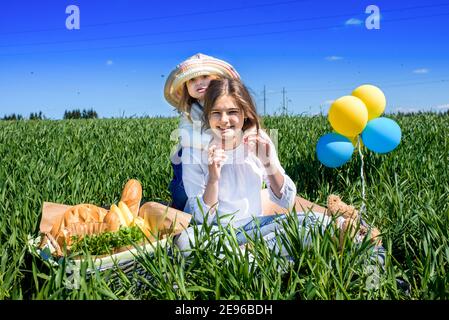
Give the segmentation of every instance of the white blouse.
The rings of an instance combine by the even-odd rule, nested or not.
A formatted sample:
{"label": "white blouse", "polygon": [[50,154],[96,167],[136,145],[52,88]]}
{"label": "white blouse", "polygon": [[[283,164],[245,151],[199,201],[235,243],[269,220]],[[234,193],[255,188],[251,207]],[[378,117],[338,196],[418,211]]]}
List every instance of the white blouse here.
{"label": "white blouse", "polygon": [[183,148],[188,148],[207,149],[207,148],[212,137],[207,131],[202,129],[203,118],[203,110],[202,106],[197,103],[193,103],[191,107],[190,116],[190,120],[186,112],[181,112],[180,120],[177,131],[175,132],[175,136],[170,138],[175,139],[179,138],[179,142],[176,148],[175,152],[173,152],[170,158],[172,163],[177,164],[181,163],[182,159],[178,155],[179,150]]}
{"label": "white blouse", "polygon": [[265,132],[261,131],[261,135],[270,141],[271,149],[274,153],[275,165],[284,177],[284,181],[281,191],[281,199],[272,192],[266,170],[261,162],[254,153],[248,151],[248,146],[242,143],[234,149],[225,151],[228,157],[221,170],[218,193],[218,204],[211,208],[204,203],[203,197],[208,179],[208,151],[195,148],[183,148],[182,158],[183,182],[188,199],[184,211],[192,214],[197,223],[204,223],[203,214],[209,213],[207,223],[217,223],[217,215],[220,216],[220,222],[225,225],[231,223],[235,228],[250,222],[254,216],[263,216],[261,194],[263,181],[266,183],[271,200],[280,206],[291,210],[295,204],[296,187],[292,180],[286,174],[279,162],[274,145]]}
{"label": "white blouse", "polygon": [[208,146],[209,143],[212,137],[202,128],[203,120],[203,108],[197,103],[193,103],[191,107],[190,114],[190,120],[185,112],[182,113],[178,128],[179,130],[180,143],[181,147],[192,147],[200,149]]}

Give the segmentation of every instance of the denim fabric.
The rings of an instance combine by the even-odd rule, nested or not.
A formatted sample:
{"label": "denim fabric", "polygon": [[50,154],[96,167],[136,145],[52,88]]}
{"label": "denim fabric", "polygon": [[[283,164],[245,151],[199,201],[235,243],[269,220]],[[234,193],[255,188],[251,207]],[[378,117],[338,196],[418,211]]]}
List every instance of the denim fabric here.
{"label": "denim fabric", "polygon": [[[182,163],[176,164],[172,162],[172,166],[174,174],[173,178],[169,185],[169,191],[171,192],[172,200],[172,207],[179,210],[183,211],[186,204],[188,198],[185,191],[182,179]],[[182,147],[178,152],[178,157],[181,158],[182,152]]]}
{"label": "denim fabric", "polygon": [[[277,214],[277,215],[257,217],[250,222],[236,230],[236,235],[239,245],[248,242],[248,238],[255,239],[255,237],[260,236],[263,238],[268,247],[283,256],[287,257],[288,253],[278,238],[278,234],[283,233],[284,229],[281,221],[288,217],[284,214]],[[331,218],[321,213],[310,212],[308,215],[300,211],[297,215],[300,228],[305,228],[302,241],[306,247],[311,244],[312,239],[309,231],[315,227],[321,227],[323,233],[327,226],[332,220]]]}
{"label": "denim fabric", "polygon": [[[278,234],[283,232],[283,227],[281,221],[287,217],[285,214],[277,214],[279,215],[263,216],[257,217],[243,226],[235,229],[237,240],[239,245],[245,244],[248,240],[248,237],[253,239],[260,234],[266,242],[269,248],[278,252],[285,257],[287,254],[286,250],[282,247],[278,247]],[[303,240],[306,246],[310,244],[311,240],[310,233],[307,231],[317,225],[321,225],[323,230],[331,222],[331,218],[320,213],[315,213],[306,215],[302,212],[298,214],[299,225],[306,228]],[[191,243],[195,246],[193,227],[189,227],[175,238],[175,242],[179,249],[187,251],[191,249]],[[215,226],[212,226],[212,230],[217,231],[219,227]],[[198,229],[202,229],[202,225],[198,225]]]}
{"label": "denim fabric", "polygon": [[242,227],[236,229],[236,235],[239,245],[246,243],[247,239],[246,235],[252,239],[255,234],[259,229],[263,236],[275,231],[280,225],[275,223],[287,217],[283,214],[278,214],[274,215],[257,217]]}
{"label": "denim fabric", "polygon": [[[283,232],[282,220],[288,217],[284,214],[280,214],[276,215],[257,217],[242,227],[236,229],[236,237],[239,245],[241,245],[248,242],[248,238],[254,239],[258,235],[262,237],[269,248],[274,250],[282,256],[289,258],[287,252],[283,246],[279,247],[280,242],[277,236],[278,234]],[[323,231],[331,221],[331,218],[320,213],[311,213],[306,215],[302,212],[297,213],[297,214],[300,227],[304,227],[309,230],[320,225]],[[382,246],[376,246],[371,249],[370,262],[374,264],[378,263],[382,268],[385,264],[386,249]],[[311,239],[308,232],[304,232],[303,242],[306,246],[310,245]]]}
{"label": "denim fabric", "polygon": [[[290,260],[288,253],[280,241],[278,235],[283,232],[282,220],[288,217],[284,214],[279,214],[275,215],[257,217],[243,226],[235,229],[236,236],[239,246],[248,242],[248,238],[255,239],[256,236],[261,236],[269,248]],[[297,214],[300,228],[306,228],[302,241],[306,247],[311,245],[312,238],[309,231],[316,227],[320,227],[323,232],[332,220],[332,218],[320,213],[313,212],[308,214],[301,212]],[[189,227],[187,230],[183,231],[180,235],[175,238],[175,242],[179,249],[188,253],[191,248],[190,241],[195,246],[193,227]],[[385,264],[385,258],[386,250],[381,246],[374,246],[368,263],[379,264],[382,268]],[[218,231],[218,226],[212,226],[212,231]],[[201,228],[202,224],[197,227]]]}

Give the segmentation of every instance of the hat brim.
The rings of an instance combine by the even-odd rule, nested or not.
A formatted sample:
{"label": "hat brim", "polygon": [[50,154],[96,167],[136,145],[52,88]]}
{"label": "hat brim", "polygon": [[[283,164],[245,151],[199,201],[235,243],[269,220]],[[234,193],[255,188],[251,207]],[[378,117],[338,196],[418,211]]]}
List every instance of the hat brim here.
{"label": "hat brim", "polygon": [[181,109],[180,102],[184,83],[191,79],[199,76],[210,75],[214,75],[236,79],[240,79],[239,74],[229,65],[220,60],[216,59],[216,61],[211,60],[200,63],[184,66],[184,68],[177,68],[170,73],[164,87],[164,95],[166,100],[173,106],[178,109]]}

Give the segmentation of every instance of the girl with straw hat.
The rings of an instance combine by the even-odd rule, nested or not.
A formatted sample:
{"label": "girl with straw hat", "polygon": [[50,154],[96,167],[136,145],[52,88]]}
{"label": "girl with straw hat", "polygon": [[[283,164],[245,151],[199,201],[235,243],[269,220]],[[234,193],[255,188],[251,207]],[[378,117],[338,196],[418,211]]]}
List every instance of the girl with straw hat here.
{"label": "girl with straw hat", "polygon": [[208,146],[211,136],[202,130],[203,104],[205,93],[211,80],[225,77],[235,79],[240,79],[239,75],[232,65],[222,60],[199,53],[198,53],[182,62],[171,72],[166,81],[164,89],[164,95],[166,100],[179,111],[181,117],[178,130],[178,134],[180,138],[180,142],[171,158],[174,176],[169,186],[170,191],[172,195],[172,206],[177,209],[184,210],[187,199],[182,180],[182,167],[181,162],[182,148],[188,148],[192,147],[201,149]]}

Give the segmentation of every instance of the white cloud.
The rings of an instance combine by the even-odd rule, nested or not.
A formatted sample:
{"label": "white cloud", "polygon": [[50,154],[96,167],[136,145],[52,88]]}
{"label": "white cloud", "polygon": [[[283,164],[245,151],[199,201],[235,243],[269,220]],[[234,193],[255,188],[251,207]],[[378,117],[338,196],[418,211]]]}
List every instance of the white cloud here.
{"label": "white cloud", "polygon": [[417,112],[421,110],[422,110],[422,108],[416,107],[404,106],[406,107],[397,107],[390,111],[393,112],[410,113]]}
{"label": "white cloud", "polygon": [[345,20],[345,25],[360,25],[364,22],[362,20],[354,18],[351,18],[346,21]]}
{"label": "white cloud", "polygon": [[325,59],[328,61],[336,61],[341,60],[344,58],[340,56],[327,56]]}
{"label": "white cloud", "polygon": [[421,111],[440,112],[444,112],[449,109],[449,103],[445,104],[444,104],[433,106],[429,108],[429,106],[403,106],[394,108],[391,110],[386,112],[389,113],[395,113],[399,112],[406,113],[415,113]]}
{"label": "white cloud", "polygon": [[440,110],[444,110],[449,109],[449,103],[447,104],[439,105],[434,107],[435,109]]}
{"label": "white cloud", "polygon": [[111,60],[107,60],[106,63],[106,65],[111,66],[109,65],[113,65],[113,61]]}
{"label": "white cloud", "polygon": [[413,73],[418,74],[425,74],[429,73],[429,69],[425,68],[419,68],[421,69],[417,69],[413,70]]}

